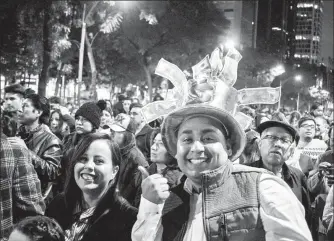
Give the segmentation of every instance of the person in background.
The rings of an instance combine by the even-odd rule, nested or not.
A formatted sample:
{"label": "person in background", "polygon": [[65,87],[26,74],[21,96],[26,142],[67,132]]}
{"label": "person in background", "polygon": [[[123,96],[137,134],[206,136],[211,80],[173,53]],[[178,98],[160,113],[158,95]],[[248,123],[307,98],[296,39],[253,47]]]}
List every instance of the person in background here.
{"label": "person in background", "polygon": [[63,141],[63,154],[64,156],[62,160],[61,167],[62,165],[62,170],[61,174],[63,179],[67,176],[67,172],[69,167],[69,161],[71,160],[73,152],[80,140],[86,135],[90,133],[93,133],[97,131],[100,125],[100,120],[102,115],[102,111],[99,107],[95,102],[87,102],[78,109],[75,114],[75,131],[64,137]]}
{"label": "person in background", "polygon": [[293,111],[290,116],[289,119],[289,121],[290,125],[297,129],[298,129],[298,123],[301,117],[301,114],[297,111]]}
{"label": "person in background", "polygon": [[244,150],[242,154],[240,155],[239,160],[239,164],[249,164],[259,160],[260,158],[260,152],[259,147],[260,137],[259,133],[253,130],[251,130],[246,133],[246,145]]}
{"label": "person in background", "polygon": [[130,110],[130,106],[132,103],[131,99],[127,97],[126,96],[123,102],[123,107],[125,111],[126,114],[129,114]]}
{"label": "person in background", "polygon": [[63,138],[71,133],[75,130],[75,121],[73,117],[67,114],[62,115],[61,111],[59,110],[53,110],[55,111],[51,112],[49,125],[50,127],[51,132],[57,136],[60,140],[63,140]]}
{"label": "person in background", "polygon": [[154,129],[147,124],[146,124],[141,112],[141,108],[144,106],[140,104],[131,104],[130,107],[130,116],[133,121],[135,125],[135,134],[136,144],[139,149],[144,155],[147,161],[151,160],[150,159],[150,150],[151,148],[150,141],[153,130]]}
{"label": "person in background", "polygon": [[329,173],[328,171],[333,165],[334,167],[334,158],[333,154],[334,148],[334,124],[332,124],[330,128],[328,133],[330,141],[330,150],[329,150],[324,153],[320,155],[317,161],[314,166],[314,175],[310,175],[309,179],[308,180],[309,189],[313,195],[318,196],[316,195],[323,194],[327,194],[329,190],[331,183],[334,183],[334,176]]}
{"label": "person in background", "polygon": [[316,123],[316,128],[315,139],[324,140],[326,143],[328,140],[328,128],[329,126],[327,121],[324,117],[320,116],[318,116],[314,118]]}
{"label": "person in background", "polygon": [[168,153],[166,148],[163,143],[161,134],[160,129],[155,129],[152,133],[151,156],[151,160],[152,164],[148,168],[148,173],[151,175],[156,174],[160,174],[166,178],[168,185],[172,188],[180,183],[180,179],[183,174],[179,168],[176,159]]}
{"label": "person in background", "polygon": [[[31,156],[29,154],[28,150],[19,145],[11,144],[8,140],[7,136],[2,132],[3,123],[1,123],[0,128],[0,174],[0,241],[7,239],[11,232],[15,223],[24,218],[31,215],[44,215],[45,205],[42,195],[40,181],[32,164]],[[2,122],[3,114],[1,111],[1,120]]]}
{"label": "person in background", "polygon": [[322,140],[316,139],[314,139],[316,128],[316,124],[315,119],[311,116],[305,116],[300,119],[298,123],[299,133],[300,139],[297,146],[297,150],[302,151],[300,152],[311,157],[313,162],[314,163],[315,163],[319,156],[324,153],[327,149],[328,147],[326,143]]}
{"label": "person in background", "polygon": [[100,122],[99,130],[100,132],[106,130],[108,131],[106,133],[110,132],[110,127],[113,119],[111,114],[107,109],[107,102],[103,100],[99,100],[97,103],[97,104],[102,111],[102,114]]}
{"label": "person in background", "polygon": [[19,129],[19,137],[14,137],[10,138],[10,143],[21,145],[29,149],[29,152],[32,157],[32,161],[41,183],[42,191],[44,198],[51,198],[52,196],[51,190],[52,184],[58,177],[58,173],[60,169],[60,164],[62,156],[62,143],[50,130],[48,126],[50,110],[50,106],[47,98],[39,96],[38,94],[31,94],[26,96],[23,103],[23,111],[19,116],[19,122],[22,124]]}
{"label": "person in background", "polygon": [[66,105],[66,107],[70,113],[71,113],[74,106],[71,102],[67,102]]}
{"label": "person in background", "polygon": [[334,209],[334,185],[332,185],[329,192],[328,196],[327,196],[325,205],[323,213],[322,221],[324,226],[327,230],[327,235],[326,233],[327,239],[325,240],[330,241],[333,239],[334,233],[334,215],[333,217]]}
{"label": "person in background", "polygon": [[310,109],[310,115],[314,116],[312,117],[316,117],[320,116],[323,117],[324,111],[324,107],[321,103],[317,102],[313,104]]}
{"label": "person in background", "polygon": [[33,217],[28,217],[24,219],[17,224],[16,224],[14,229],[10,236],[8,241],[61,241],[65,241],[65,236],[64,232],[58,223],[54,219],[43,216],[31,216]]}
{"label": "person in background", "polygon": [[13,85],[9,85],[4,88],[5,92],[3,110],[3,115],[7,117],[6,119],[8,119],[3,123],[7,126],[7,130],[3,130],[6,134],[9,137],[13,137],[17,135],[20,124],[18,121],[18,117],[19,115],[22,111],[22,106],[26,89],[21,85],[19,84],[15,84]]}
{"label": "person in background", "polygon": [[284,122],[285,123],[289,123],[285,116],[282,112],[277,112],[279,111],[275,112],[272,114],[271,120],[276,121]]}
{"label": "person in background", "polygon": [[124,111],[123,103],[126,98],[125,95],[121,94],[118,97],[118,101],[113,107],[113,114],[115,118],[118,114],[122,113],[126,113],[125,109]]}
{"label": "person in background", "polygon": [[277,176],[285,181],[298,199],[304,207],[306,220],[310,225],[311,221],[311,207],[310,196],[307,187],[307,183],[306,176],[301,171],[296,168],[289,166],[285,163],[294,152],[294,143],[298,134],[296,130],[293,127],[286,123],[281,121],[268,121],[259,125],[257,129],[261,136],[259,143],[260,156],[261,156],[260,160],[246,165],[259,168],[264,168],[272,172]]}
{"label": "person in background", "polygon": [[50,107],[50,111],[59,110],[60,110],[62,114],[70,114],[70,113],[69,109],[63,106],[62,107],[62,102],[60,98],[61,97],[53,96],[49,98]]}
{"label": "person in background", "polygon": [[119,194],[117,190],[119,167],[122,161],[120,151],[117,145],[113,143],[108,135],[99,133],[89,133],[80,142],[74,152],[69,171],[69,175],[67,179],[64,193],[58,195],[50,204],[46,211],[46,216],[54,218],[65,231],[67,241],[104,241],[111,240],[131,241],[131,229],[137,213],[135,209],[128,204]]}
{"label": "person in background", "polygon": [[119,178],[118,189],[121,195],[132,205],[138,208],[140,199],[140,174],[138,170],[138,166],[148,167],[148,164],[144,156],[136,145],[136,142],[134,134],[135,130],[135,125],[132,119],[127,115],[121,113],[116,117],[114,123],[110,126],[112,139],[120,148],[121,153],[122,157],[122,161],[120,165]]}

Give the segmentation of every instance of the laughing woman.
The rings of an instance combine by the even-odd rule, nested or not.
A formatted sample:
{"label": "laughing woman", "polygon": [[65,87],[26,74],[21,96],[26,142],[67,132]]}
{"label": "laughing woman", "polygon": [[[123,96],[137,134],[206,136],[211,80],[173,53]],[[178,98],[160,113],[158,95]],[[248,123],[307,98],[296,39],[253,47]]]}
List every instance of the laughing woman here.
{"label": "laughing woman", "polygon": [[46,215],[55,219],[65,231],[67,241],[112,240],[126,241],[131,239],[131,229],[136,219],[137,210],[129,205],[126,201],[117,194],[116,189],[116,185],[118,178],[118,172],[121,161],[121,155],[118,146],[111,141],[108,135],[97,133],[92,133],[85,136],[80,142],[74,152],[68,177],[66,181],[65,192],[55,197],[46,211]]}

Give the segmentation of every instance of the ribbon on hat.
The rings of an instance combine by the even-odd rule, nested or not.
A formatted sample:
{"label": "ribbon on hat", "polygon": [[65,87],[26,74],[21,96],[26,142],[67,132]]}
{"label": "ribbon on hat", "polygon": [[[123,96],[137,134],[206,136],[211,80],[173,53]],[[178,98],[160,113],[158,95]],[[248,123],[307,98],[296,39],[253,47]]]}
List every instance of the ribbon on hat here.
{"label": "ribbon on hat", "polygon": [[244,123],[249,123],[247,116],[239,114],[236,111],[238,104],[242,104],[241,95],[243,92],[237,91],[233,86],[237,79],[237,72],[238,64],[242,57],[240,53],[233,47],[229,48],[226,55],[224,56],[222,44],[212,52],[211,56],[207,55],[198,63],[192,67],[193,74],[192,78],[188,82],[185,73],[175,65],[162,58],[158,63],[155,73],[171,81],[174,86],[173,94],[163,101],[152,102],[144,106],[141,111],[144,118],[147,123],[166,115],[177,109],[187,105],[196,104],[205,104],[219,108],[228,112],[232,115],[237,117],[238,122],[244,127]]}

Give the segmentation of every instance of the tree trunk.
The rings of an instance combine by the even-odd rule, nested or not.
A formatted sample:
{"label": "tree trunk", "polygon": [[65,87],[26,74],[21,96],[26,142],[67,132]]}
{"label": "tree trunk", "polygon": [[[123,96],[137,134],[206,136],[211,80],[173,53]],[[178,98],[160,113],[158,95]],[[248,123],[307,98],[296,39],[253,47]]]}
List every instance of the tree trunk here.
{"label": "tree trunk", "polygon": [[38,87],[38,94],[42,96],[45,96],[46,92],[46,87],[48,79],[48,72],[50,65],[51,61],[51,57],[52,43],[50,40],[51,36],[51,29],[49,28],[49,24],[51,16],[50,14],[52,1],[50,0],[45,0],[44,3],[44,11],[43,32],[43,64],[42,69],[39,80]]}
{"label": "tree trunk", "polygon": [[90,41],[89,40],[87,34],[86,35],[86,39],[87,53],[91,69],[92,78],[91,79],[91,95],[94,101],[98,100],[97,99],[96,83],[97,79],[97,73],[95,61],[94,57],[93,52]]}
{"label": "tree trunk", "polygon": [[58,96],[59,92],[59,87],[62,81],[61,76],[62,76],[61,72],[62,73],[64,66],[64,65],[61,61],[58,65],[57,72],[57,77],[56,77],[57,79],[55,89],[54,96]]}

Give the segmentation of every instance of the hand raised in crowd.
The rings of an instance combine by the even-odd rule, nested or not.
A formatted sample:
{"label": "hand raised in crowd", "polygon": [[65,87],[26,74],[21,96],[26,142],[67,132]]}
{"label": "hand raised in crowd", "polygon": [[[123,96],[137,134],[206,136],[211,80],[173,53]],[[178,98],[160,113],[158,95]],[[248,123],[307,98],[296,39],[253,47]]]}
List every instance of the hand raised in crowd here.
{"label": "hand raised in crowd", "polygon": [[28,149],[25,143],[21,138],[17,137],[9,137],[7,138],[10,143],[14,145],[18,145],[24,148]]}
{"label": "hand raised in crowd", "polygon": [[137,167],[142,174],[142,182],[141,186],[142,190],[142,196],[147,200],[151,202],[156,204],[160,204],[164,202],[169,196],[170,195],[169,186],[167,183],[167,179],[162,176],[163,175],[157,174],[149,175],[149,174],[145,168],[141,166]]}

